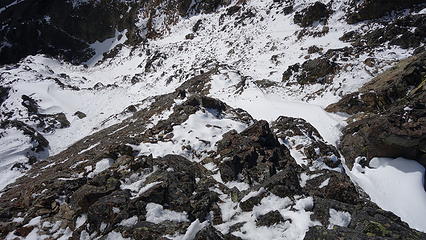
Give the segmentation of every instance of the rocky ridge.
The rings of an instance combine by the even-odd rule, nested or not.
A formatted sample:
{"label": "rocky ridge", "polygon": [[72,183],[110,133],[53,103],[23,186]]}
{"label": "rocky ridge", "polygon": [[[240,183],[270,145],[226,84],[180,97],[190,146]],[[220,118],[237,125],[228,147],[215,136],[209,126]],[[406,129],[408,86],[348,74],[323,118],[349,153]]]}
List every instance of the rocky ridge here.
{"label": "rocky ridge", "polygon": [[[78,142],[65,151],[37,164],[22,178],[3,192],[0,203],[1,215],[1,232],[8,240],[16,237],[41,236],[69,237],[73,239],[102,236],[144,239],[164,239],[193,236],[191,239],[241,239],[250,238],[254,231],[264,231],[262,226],[267,226],[273,237],[302,237],[307,230],[306,239],[315,239],[319,236],[353,238],[362,232],[365,238],[422,239],[426,235],[411,229],[394,214],[382,210],[358,193],[357,189],[345,174],[336,148],[326,143],[316,129],[304,120],[285,117],[280,117],[270,125],[265,121],[255,121],[246,111],[231,108],[221,101],[198,94],[202,88],[207,91],[211,72],[187,81],[173,93],[156,97],[151,105],[123,122],[100,131]],[[167,146],[168,142],[181,146],[176,153],[164,148],[164,153],[144,155],[151,143]],[[213,119],[200,124],[200,129],[184,123],[199,114]],[[211,131],[222,136],[207,139],[201,139],[203,131]],[[179,142],[180,134],[192,134],[196,136],[185,138],[183,143]],[[239,131],[227,131],[233,124],[239,125]],[[343,220],[335,222],[334,218],[344,216]],[[218,125],[210,125],[215,118]],[[198,86],[191,89],[185,86]]]}
{"label": "rocky ridge", "polygon": [[[425,234],[411,228],[396,215],[377,206],[351,177],[353,166],[370,169],[369,160],[374,157],[408,157],[424,164],[424,58],[425,20],[424,3],[417,1],[395,1],[392,5],[379,1],[71,1],[41,2],[26,0],[0,3],[0,19],[5,27],[1,29],[4,37],[0,52],[9,65],[1,66],[0,86],[0,145],[4,146],[0,171],[6,173],[0,189],[0,238],[13,239],[37,238],[70,239],[254,239],[261,237],[271,239],[423,239]],[[101,51],[97,44],[111,41],[112,45]],[[38,40],[31,44],[18,36],[29,36]],[[327,114],[322,108],[342,98],[325,110],[339,114]],[[75,29],[69,29],[69,21],[78,22]],[[349,122],[339,142],[340,129]],[[36,37],[31,29],[40,29],[41,35]],[[27,57],[18,62],[21,57],[37,53],[47,54]],[[68,64],[86,62],[90,67]],[[385,6],[372,14],[378,3]],[[384,73],[380,73],[396,63],[395,67]],[[49,58],[55,55],[66,62]],[[401,59],[411,55],[415,56],[397,63]]]}
{"label": "rocky ridge", "polygon": [[[425,79],[426,73],[425,69],[426,53],[422,52],[400,63],[374,79],[355,92],[345,96],[337,103],[329,106],[326,110],[354,114],[352,121],[343,131],[344,135],[339,148],[345,156],[347,164],[351,169],[356,159],[368,165],[365,161],[374,157],[397,157],[401,156],[418,161],[425,166],[425,138],[426,134],[425,123]],[[364,157],[364,160],[358,159]]]}

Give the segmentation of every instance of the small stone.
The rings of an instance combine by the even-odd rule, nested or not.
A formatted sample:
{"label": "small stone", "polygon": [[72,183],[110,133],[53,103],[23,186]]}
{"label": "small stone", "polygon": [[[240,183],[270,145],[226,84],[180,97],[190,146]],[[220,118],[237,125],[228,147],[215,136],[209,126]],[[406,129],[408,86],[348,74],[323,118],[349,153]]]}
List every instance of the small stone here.
{"label": "small stone", "polygon": [[86,117],[87,115],[84,113],[80,111],[78,111],[73,114],[73,115],[79,117],[77,118],[82,119]]}
{"label": "small stone", "polygon": [[281,214],[278,210],[276,210],[268,213],[259,217],[258,218],[256,222],[256,226],[270,226],[275,225],[281,223],[285,221]]}

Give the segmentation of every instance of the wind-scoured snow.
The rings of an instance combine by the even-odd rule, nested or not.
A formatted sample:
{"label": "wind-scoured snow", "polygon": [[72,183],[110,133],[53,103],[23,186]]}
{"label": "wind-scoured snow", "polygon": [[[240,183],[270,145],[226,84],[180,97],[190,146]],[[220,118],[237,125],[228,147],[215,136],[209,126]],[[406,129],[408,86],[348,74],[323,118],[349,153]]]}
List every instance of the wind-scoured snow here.
{"label": "wind-scoured snow", "polygon": [[25,156],[27,151],[32,148],[31,139],[23,134],[22,132],[16,129],[12,128],[0,132],[0,175],[1,173],[0,182],[0,190],[4,189],[7,185],[15,181],[16,178],[22,176],[23,172],[18,169],[13,167],[15,164],[24,163],[29,160]]}

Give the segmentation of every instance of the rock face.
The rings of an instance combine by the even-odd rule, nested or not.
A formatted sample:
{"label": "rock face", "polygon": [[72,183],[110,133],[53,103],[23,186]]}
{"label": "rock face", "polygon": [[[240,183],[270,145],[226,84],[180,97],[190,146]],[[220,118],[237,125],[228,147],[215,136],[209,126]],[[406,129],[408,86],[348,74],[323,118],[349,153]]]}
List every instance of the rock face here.
{"label": "rock face", "polygon": [[370,20],[378,18],[390,13],[393,11],[400,10],[411,7],[411,6],[420,4],[424,4],[424,1],[420,0],[396,0],[391,2],[384,0],[368,0],[361,3],[357,5],[355,11],[349,15],[347,19],[348,23],[356,23],[365,20]]}
{"label": "rock face", "polygon": [[[42,53],[51,56],[59,57],[76,64],[89,60],[95,53],[89,46],[89,44],[115,37],[117,32],[123,32],[118,38],[127,37],[127,44],[135,45],[145,38],[158,37],[161,33],[155,29],[157,14],[150,9],[160,9],[166,13],[165,24],[173,26],[177,17],[189,14],[208,13],[215,11],[219,7],[230,3],[224,0],[208,1],[200,0],[191,5],[191,1],[164,0],[160,1],[117,1],[103,0],[99,1],[59,0],[38,1],[34,0],[24,0],[16,3],[12,1],[3,1],[0,5],[0,22],[3,27],[0,31],[0,64],[13,63],[26,56]],[[135,26],[141,17],[147,19],[144,29],[139,29]]]}
{"label": "rock face", "polygon": [[135,11],[131,11],[126,15],[129,5],[123,1],[100,1],[96,3],[81,1],[67,1],[63,0],[55,1],[42,1],[28,0],[13,4],[12,1],[6,1],[0,4],[0,8],[8,6],[5,10],[0,13],[0,21],[2,25],[7,27],[1,29],[0,34],[3,37],[0,40],[7,47],[2,47],[0,53],[0,64],[11,63],[19,60],[24,56],[42,53],[54,56],[62,56],[65,60],[77,63],[89,59],[93,53],[88,44],[97,41],[102,41],[108,38],[114,37],[116,31],[122,31],[126,28],[132,29],[132,24]]}
{"label": "rock face", "polygon": [[353,118],[354,121],[345,128],[340,147],[342,152],[347,160],[348,165],[352,167],[355,160],[359,155],[368,159],[375,157],[404,157],[416,160],[425,165],[426,157],[425,145],[426,137],[426,105],[425,85],[426,65],[426,53],[425,52],[405,60],[365,85],[357,92],[345,96],[337,103],[329,106],[327,110],[335,112],[346,112],[350,114],[355,114]]}
{"label": "rock face", "polygon": [[9,120],[11,121],[5,120],[7,121],[2,121],[0,124],[0,129],[7,129],[14,128],[23,132],[23,134],[27,136],[31,139],[33,146],[31,150],[35,152],[36,153],[41,152],[48,148],[49,144],[49,142],[40,134],[34,129],[31,127],[20,121],[16,120]]}

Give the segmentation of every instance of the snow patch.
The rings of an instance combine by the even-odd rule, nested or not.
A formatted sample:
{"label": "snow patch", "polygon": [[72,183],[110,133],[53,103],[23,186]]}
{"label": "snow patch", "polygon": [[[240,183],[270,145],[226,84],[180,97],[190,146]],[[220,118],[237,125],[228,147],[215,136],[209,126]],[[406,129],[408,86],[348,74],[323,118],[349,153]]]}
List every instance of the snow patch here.
{"label": "snow patch", "polygon": [[91,172],[88,175],[89,178],[92,178],[98,174],[106,170],[112,166],[114,162],[114,160],[109,158],[105,158],[97,162],[95,166],[95,169]]}
{"label": "snow patch", "polygon": [[351,221],[351,217],[350,213],[343,211],[338,211],[334,209],[330,208],[329,211],[329,216],[330,214],[328,229],[333,229],[333,226],[348,227]]}
{"label": "snow patch", "polygon": [[425,171],[424,167],[415,161],[402,158],[390,159],[392,158],[373,158],[370,162],[370,167],[362,168],[359,163],[355,163],[353,169],[348,173],[352,180],[356,182],[370,197],[372,201],[385,210],[391,211],[397,215],[411,227],[421,231],[426,232],[426,222],[423,220],[426,215],[426,193],[424,189],[424,185]]}
{"label": "snow patch", "polygon": [[146,221],[158,224],[159,223],[169,220],[168,221],[184,222],[189,221],[186,212],[177,212],[169,210],[163,208],[163,206],[155,203],[148,203],[146,207],[146,212],[147,210],[146,217]]}

